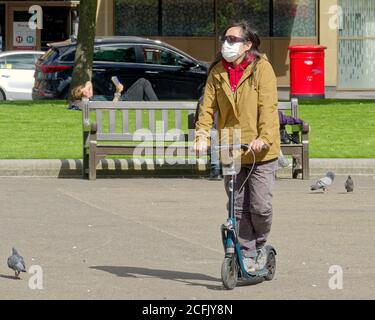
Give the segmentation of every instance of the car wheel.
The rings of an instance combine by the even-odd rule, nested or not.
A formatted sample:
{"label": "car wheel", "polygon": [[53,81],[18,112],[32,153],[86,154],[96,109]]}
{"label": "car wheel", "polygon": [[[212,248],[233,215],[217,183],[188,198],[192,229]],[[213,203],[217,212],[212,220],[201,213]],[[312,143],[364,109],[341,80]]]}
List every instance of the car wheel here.
{"label": "car wheel", "polygon": [[6,100],[6,97],[3,91],[0,89],[0,101],[2,101]]}

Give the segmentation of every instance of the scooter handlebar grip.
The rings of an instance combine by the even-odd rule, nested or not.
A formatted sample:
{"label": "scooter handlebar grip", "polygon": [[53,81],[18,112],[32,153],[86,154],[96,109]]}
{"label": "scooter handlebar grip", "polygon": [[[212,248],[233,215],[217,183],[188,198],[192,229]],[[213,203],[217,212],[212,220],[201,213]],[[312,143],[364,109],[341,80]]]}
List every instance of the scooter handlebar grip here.
{"label": "scooter handlebar grip", "polygon": [[[241,148],[245,151],[247,151],[249,149],[249,145],[247,144],[241,144]],[[262,150],[265,151],[269,149],[269,146],[266,144],[265,143],[262,147]]]}

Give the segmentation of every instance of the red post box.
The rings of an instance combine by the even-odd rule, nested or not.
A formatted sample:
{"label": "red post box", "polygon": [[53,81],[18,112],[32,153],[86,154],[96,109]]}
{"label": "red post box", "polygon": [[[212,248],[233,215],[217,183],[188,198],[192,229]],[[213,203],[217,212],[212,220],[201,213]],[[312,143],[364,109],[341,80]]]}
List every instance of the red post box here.
{"label": "red post box", "polygon": [[290,68],[290,98],[308,99],[313,98],[320,99],[325,97],[324,76],[324,50],[328,47],[317,45],[297,45],[293,46],[289,46]]}

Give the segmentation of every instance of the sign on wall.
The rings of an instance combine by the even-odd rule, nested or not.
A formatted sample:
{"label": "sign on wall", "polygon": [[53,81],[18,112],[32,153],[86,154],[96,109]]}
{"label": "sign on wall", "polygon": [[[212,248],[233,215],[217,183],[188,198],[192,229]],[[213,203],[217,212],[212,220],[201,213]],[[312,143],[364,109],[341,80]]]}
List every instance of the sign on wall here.
{"label": "sign on wall", "polygon": [[29,28],[29,26],[28,22],[13,22],[13,47],[14,49],[25,50],[31,50],[36,49],[36,30],[34,29]]}

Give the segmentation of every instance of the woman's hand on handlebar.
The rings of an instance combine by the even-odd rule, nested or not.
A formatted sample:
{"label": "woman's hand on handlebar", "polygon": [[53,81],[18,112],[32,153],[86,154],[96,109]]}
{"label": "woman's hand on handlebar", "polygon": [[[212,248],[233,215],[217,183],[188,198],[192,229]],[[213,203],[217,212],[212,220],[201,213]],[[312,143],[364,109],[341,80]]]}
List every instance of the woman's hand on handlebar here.
{"label": "woman's hand on handlebar", "polygon": [[199,153],[206,152],[208,147],[207,139],[203,138],[202,139],[198,139],[198,140],[194,142],[193,149],[194,150]]}
{"label": "woman's hand on handlebar", "polygon": [[261,140],[259,139],[254,139],[249,145],[249,149],[244,153],[246,154],[250,152],[250,148],[254,150],[254,152],[260,152],[268,148],[268,145]]}

